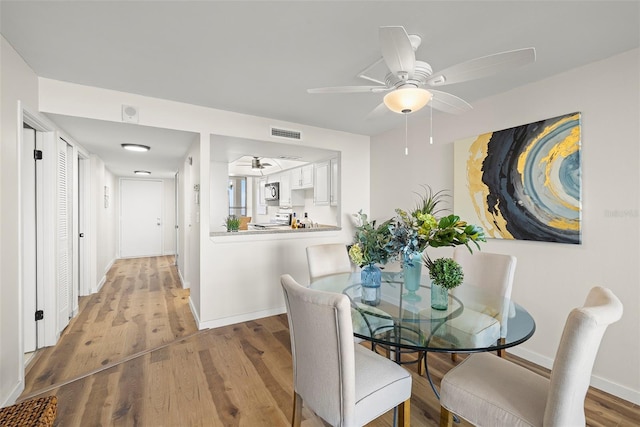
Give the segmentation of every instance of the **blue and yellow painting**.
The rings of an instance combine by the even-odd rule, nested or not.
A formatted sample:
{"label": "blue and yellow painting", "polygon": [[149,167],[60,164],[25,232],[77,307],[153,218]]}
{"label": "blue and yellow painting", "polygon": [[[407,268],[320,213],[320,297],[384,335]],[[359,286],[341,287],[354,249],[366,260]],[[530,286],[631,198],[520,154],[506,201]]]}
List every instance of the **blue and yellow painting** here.
{"label": "blue and yellow painting", "polygon": [[482,225],[487,235],[496,238],[581,244],[581,163],[580,158],[581,136],[581,113],[573,113],[511,128],[484,134],[454,142],[454,212],[469,222]]}

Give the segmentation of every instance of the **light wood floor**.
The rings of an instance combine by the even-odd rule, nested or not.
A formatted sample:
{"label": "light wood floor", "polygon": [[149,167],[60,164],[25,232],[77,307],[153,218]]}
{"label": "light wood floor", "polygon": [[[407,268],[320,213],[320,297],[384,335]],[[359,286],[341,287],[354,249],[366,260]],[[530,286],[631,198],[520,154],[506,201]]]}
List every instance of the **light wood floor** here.
{"label": "light wood floor", "polygon": [[[57,346],[40,351],[28,368],[25,391],[20,399],[53,394],[58,396],[57,426],[288,426],[292,407],[292,368],[286,314],[210,330],[198,331],[188,308],[188,290],[181,289],[172,257],[118,260],[109,272],[107,281],[99,293],[82,299],[80,313],[65,330]],[[586,411],[589,426],[640,426],[640,407],[592,388],[587,398]],[[426,380],[415,373],[415,365],[405,365],[413,374],[413,393],[411,401],[411,426],[436,426],[440,408]],[[429,354],[430,370],[437,384],[453,364],[448,356]],[[324,426],[323,422],[305,408],[303,427]],[[369,426],[391,426],[392,418],[389,412]],[[513,361],[546,375],[548,371],[512,356]]]}

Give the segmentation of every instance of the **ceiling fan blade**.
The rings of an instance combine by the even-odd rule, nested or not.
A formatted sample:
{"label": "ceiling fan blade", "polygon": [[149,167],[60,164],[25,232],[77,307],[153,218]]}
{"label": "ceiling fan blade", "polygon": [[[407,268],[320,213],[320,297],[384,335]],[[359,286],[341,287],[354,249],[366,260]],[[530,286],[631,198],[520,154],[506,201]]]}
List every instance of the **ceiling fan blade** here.
{"label": "ceiling fan blade", "polygon": [[376,107],[367,115],[365,119],[369,121],[369,120],[373,120],[378,119],[382,117],[388,113],[390,111],[386,105],[382,102]]}
{"label": "ceiling fan blade", "polygon": [[426,84],[430,86],[438,86],[457,83],[486,77],[507,70],[535,62],[535,48],[526,48],[517,50],[503,52],[474,59],[455,65],[432,75],[426,80]]}
{"label": "ceiling fan blade", "polygon": [[340,86],[338,87],[329,87],[321,88],[307,89],[307,92],[312,94],[335,93],[347,93],[370,92],[376,93],[391,90],[385,86]]}
{"label": "ceiling fan blade", "polygon": [[404,28],[400,26],[387,26],[379,28],[379,36],[382,55],[387,66],[392,73],[397,74],[401,72],[411,73],[415,68],[415,54],[408,35]]}
{"label": "ceiling fan blade", "polygon": [[457,114],[461,114],[470,110],[474,107],[462,99],[452,94],[430,89],[428,90],[434,95],[429,103],[432,108],[448,113]]}

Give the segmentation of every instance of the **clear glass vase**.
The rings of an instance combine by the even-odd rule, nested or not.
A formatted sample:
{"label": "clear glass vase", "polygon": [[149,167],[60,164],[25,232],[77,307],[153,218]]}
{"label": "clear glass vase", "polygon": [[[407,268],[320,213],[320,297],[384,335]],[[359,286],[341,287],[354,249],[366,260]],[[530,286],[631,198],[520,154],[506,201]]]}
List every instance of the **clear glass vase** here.
{"label": "clear glass vase", "polygon": [[431,308],[438,310],[447,310],[448,306],[448,289],[438,285],[432,282],[431,287]]}
{"label": "clear glass vase", "polygon": [[372,263],[362,267],[361,274],[362,296],[361,301],[366,304],[376,306],[380,304],[381,288],[381,269]]}
{"label": "clear glass vase", "polygon": [[420,282],[422,266],[422,252],[415,252],[410,256],[412,264],[411,266],[406,263],[403,264],[403,269],[404,287],[408,292],[403,296],[405,300],[412,301],[420,301],[422,297],[416,294],[420,287]]}

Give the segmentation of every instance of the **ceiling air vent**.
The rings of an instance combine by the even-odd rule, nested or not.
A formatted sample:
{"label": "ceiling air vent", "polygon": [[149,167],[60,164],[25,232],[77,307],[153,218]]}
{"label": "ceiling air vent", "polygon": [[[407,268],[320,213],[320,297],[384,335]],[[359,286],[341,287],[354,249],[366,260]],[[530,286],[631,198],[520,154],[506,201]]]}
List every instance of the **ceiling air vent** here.
{"label": "ceiling air vent", "polygon": [[292,130],[277,128],[272,126],[270,129],[271,131],[271,136],[274,137],[289,139],[297,140],[301,140],[301,132]]}

